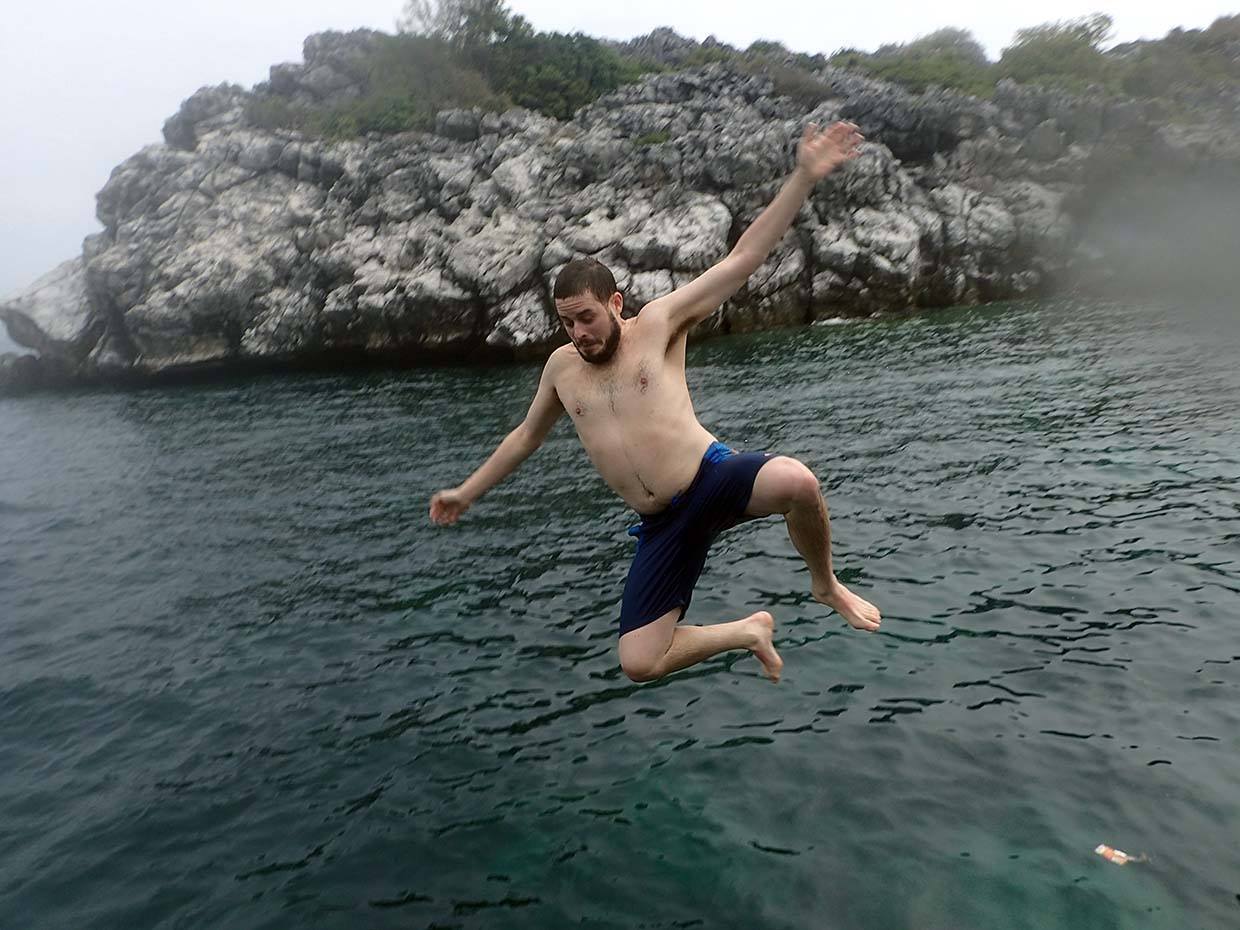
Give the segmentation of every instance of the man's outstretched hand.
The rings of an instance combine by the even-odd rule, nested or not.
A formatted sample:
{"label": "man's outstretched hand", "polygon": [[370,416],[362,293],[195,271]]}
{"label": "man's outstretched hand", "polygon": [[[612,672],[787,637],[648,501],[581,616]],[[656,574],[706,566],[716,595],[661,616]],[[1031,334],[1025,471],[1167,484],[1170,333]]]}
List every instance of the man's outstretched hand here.
{"label": "man's outstretched hand", "polygon": [[797,152],[797,167],[805,171],[816,183],[841,164],[859,155],[858,147],[864,139],[855,123],[840,121],[821,131],[816,123],[807,124]]}
{"label": "man's outstretched hand", "polygon": [[441,526],[453,525],[472,503],[456,489],[440,490],[432,496],[430,507],[430,517],[433,522]]}

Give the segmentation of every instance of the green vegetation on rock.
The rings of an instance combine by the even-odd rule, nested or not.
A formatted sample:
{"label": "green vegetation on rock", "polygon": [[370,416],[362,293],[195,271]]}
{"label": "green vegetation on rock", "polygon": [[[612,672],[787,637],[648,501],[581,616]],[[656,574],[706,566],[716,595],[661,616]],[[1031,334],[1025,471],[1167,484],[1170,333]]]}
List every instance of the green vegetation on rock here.
{"label": "green vegetation on rock", "polygon": [[638,136],[634,139],[634,143],[639,146],[646,146],[662,144],[668,142],[670,138],[670,133],[665,130],[648,132]]}
{"label": "green vegetation on rock", "polygon": [[577,109],[649,72],[719,63],[772,80],[774,92],[812,108],[831,93],[829,80],[822,70],[827,65],[860,71],[920,93],[934,86],[988,98],[1002,79],[1079,93],[1091,90],[1166,101],[1170,112],[1213,106],[1223,94],[1240,91],[1240,15],[1221,17],[1205,30],[1174,30],[1163,39],[1104,48],[1114,23],[1104,14],[1020,29],[996,62],[989,61],[982,46],[967,29],[945,28],[906,43],[884,45],[872,53],[846,48],[829,57],[792,52],[780,43],[761,39],[742,51],[711,40],[700,44],[685,40],[671,64],[628,53],[630,46],[609,45],[585,35],[538,32],[500,0],[408,0],[398,35],[377,35],[366,54],[345,68],[357,91],[346,100],[312,106],[270,89],[255,96],[246,110],[250,123],[263,128],[286,127],[333,138],[431,128],[437,112],[448,107],[499,110],[515,105],[567,120]]}
{"label": "green vegetation on rock", "polygon": [[1019,30],[1012,45],[1004,49],[997,67],[998,76],[1011,78],[1018,82],[1056,86],[1066,90],[1080,92],[1093,85],[1112,91],[1119,90],[1121,62],[1108,56],[1101,47],[1112,32],[1113,22],[1106,14],[1095,14],[1089,17],[1065,23],[1052,23]]}
{"label": "green vegetation on rock", "polygon": [[831,58],[832,65],[860,70],[918,92],[936,85],[986,98],[1001,79],[1081,93],[1092,87],[1105,92],[1193,105],[1217,98],[1221,89],[1240,90],[1240,15],[1221,17],[1204,30],[1173,29],[1164,39],[1136,42],[1104,49],[1113,31],[1113,20],[1103,13],[1077,19],[1048,23],[1019,30],[1010,45],[1003,49],[998,62],[989,62],[981,46],[966,29],[944,29],[905,44],[886,45],[871,54],[850,49],[838,52]]}
{"label": "green vegetation on rock", "polygon": [[987,59],[983,48],[969,31],[948,27],[905,44],[884,45],[871,55],[851,49],[839,52],[830,60],[833,65],[861,70],[905,87],[914,92],[921,92],[931,86],[940,86],[983,97],[990,96],[996,79],[993,66]]}
{"label": "green vegetation on rock", "polygon": [[478,65],[496,90],[513,103],[561,119],[569,119],[577,109],[624,84],[636,81],[647,68],[634,61],[624,59],[596,40],[581,34],[539,33],[512,37],[489,47],[479,56]]}
{"label": "green vegetation on rock", "polygon": [[284,127],[332,137],[429,129],[438,110],[455,107],[500,110],[517,105],[567,120],[580,107],[655,68],[649,63],[622,57],[598,41],[586,35],[534,32],[522,17],[510,13],[500,0],[443,0],[435,6],[413,0],[401,25],[419,32],[403,32],[375,41],[365,66],[352,76],[363,89],[357,98],[329,107],[300,105],[278,95],[261,96],[251,103],[247,113],[252,124],[265,128]]}
{"label": "green vegetation on rock", "polygon": [[402,34],[382,37],[372,49],[364,72],[356,76],[365,91],[355,100],[329,107],[313,107],[297,104],[279,95],[257,97],[248,104],[247,114],[252,124],[265,128],[286,127],[317,135],[340,138],[359,136],[368,132],[391,133],[416,129],[430,129],[437,111],[449,107],[478,107],[500,110],[509,103],[493,90],[484,76],[465,62],[457,51],[441,38]]}

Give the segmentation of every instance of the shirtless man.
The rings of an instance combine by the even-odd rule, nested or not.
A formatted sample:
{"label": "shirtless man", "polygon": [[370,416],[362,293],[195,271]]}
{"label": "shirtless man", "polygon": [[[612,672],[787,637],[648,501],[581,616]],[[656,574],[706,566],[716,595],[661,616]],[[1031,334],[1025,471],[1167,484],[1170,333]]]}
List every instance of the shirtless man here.
{"label": "shirtless man", "polygon": [[705,626],[680,625],[712,540],[724,529],[751,519],[782,513],[792,542],[810,571],[812,597],[837,611],[854,628],[871,631],[880,627],[879,609],[840,584],[832,569],[828,512],[815,475],[796,459],[755,452],[736,453],[716,441],[695,417],[685,377],[687,331],[713,313],[763,262],[788,229],[817,182],[856,154],[862,138],[855,124],[839,122],[824,130],[808,125],[797,150],[796,167],[772,202],[743,234],[730,254],[690,283],[646,305],[635,318],[622,319],[623,300],[610,271],[593,259],[577,259],[564,267],[554,285],[555,307],[571,341],[551,354],[526,417],[475,472],[459,486],[433,495],[429,517],[440,526],[455,523],[464,511],[533,453],[565,410],[571,416],[585,450],[607,484],[643,518],[630,534],[638,537],[637,552],[626,583],[621,611],[619,653],[622,669],[634,681],[651,681],[728,650],[747,649],[757,657],[769,678],[778,681],[783,663],[772,643],[774,619],[761,610],[742,619]]}

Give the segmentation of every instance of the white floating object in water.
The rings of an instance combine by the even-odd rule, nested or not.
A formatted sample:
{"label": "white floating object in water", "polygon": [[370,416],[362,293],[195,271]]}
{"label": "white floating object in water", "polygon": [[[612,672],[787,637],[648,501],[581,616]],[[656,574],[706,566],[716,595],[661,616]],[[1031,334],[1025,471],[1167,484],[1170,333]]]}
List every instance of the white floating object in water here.
{"label": "white floating object in water", "polygon": [[1111,862],[1118,865],[1125,865],[1131,863],[1148,862],[1148,857],[1144,854],[1134,856],[1104,844],[1099,844],[1094,851],[1099,855]]}

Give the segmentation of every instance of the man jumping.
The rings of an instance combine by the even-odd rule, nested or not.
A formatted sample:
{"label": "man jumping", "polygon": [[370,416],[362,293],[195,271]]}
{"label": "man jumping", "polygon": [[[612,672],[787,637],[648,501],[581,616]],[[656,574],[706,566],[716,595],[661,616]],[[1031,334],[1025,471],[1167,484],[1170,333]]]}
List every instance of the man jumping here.
{"label": "man jumping", "polygon": [[572,343],[551,353],[526,417],[471,476],[459,486],[433,495],[429,515],[435,523],[447,526],[537,449],[562,413],[569,412],[585,450],[607,484],[640,515],[637,550],[625,586],[620,617],[619,657],[624,672],[634,681],[652,681],[727,650],[747,649],[757,657],[769,678],[778,681],[783,663],[772,643],[774,618],[763,610],[739,620],[704,626],[680,625],[711,544],[720,532],[743,521],[782,513],[791,539],[810,571],[812,597],[837,611],[854,628],[872,631],[880,626],[880,611],[840,583],[832,569],[828,511],[815,475],[797,459],[756,452],[737,453],[717,441],[696,419],[685,377],[687,331],[710,315],[745,283],[783,236],[816,183],[855,154],[863,138],[855,125],[840,121],[824,131],[808,125],[797,149],[796,167],[772,202],[743,234],[730,254],[690,283],[648,304],[632,319],[622,319],[623,300],[610,270],[594,259],[577,259],[565,265],[554,283],[554,305]]}

